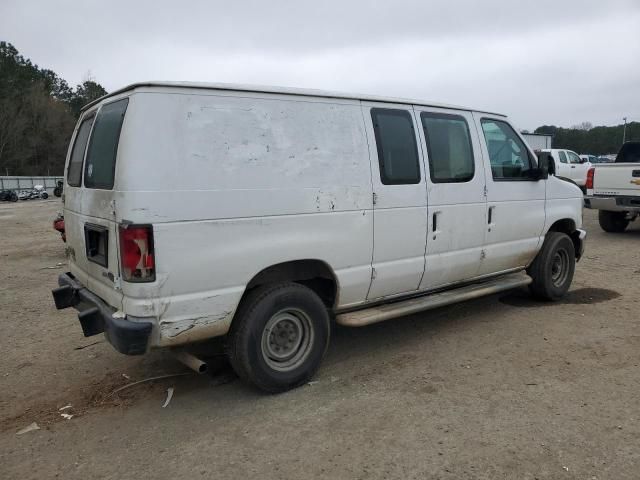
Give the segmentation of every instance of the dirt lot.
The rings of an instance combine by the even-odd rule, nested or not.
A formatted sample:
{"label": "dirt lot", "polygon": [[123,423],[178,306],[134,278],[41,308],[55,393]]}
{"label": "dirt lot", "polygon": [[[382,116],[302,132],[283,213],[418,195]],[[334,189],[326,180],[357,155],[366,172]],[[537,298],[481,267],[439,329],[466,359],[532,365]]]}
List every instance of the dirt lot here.
{"label": "dirt lot", "polygon": [[[64,265],[63,244],[50,224],[60,201],[52,200],[0,205],[0,479],[91,478],[293,478],[594,479],[640,479],[640,289],[640,221],[622,235],[605,234],[599,229],[594,212],[584,212],[589,235],[586,256],[579,264],[571,293],[561,304],[533,303],[524,292],[504,294],[360,329],[337,328],[323,366],[312,384],[285,394],[268,397],[244,385],[224,366],[211,375],[195,376],[162,351],[142,357],[126,357],[115,352],[100,336],[84,339],[74,311],[56,311],[49,293]],[[144,383],[113,394],[113,390],[134,381],[175,373],[187,374]],[[35,421],[41,429],[20,435],[15,432]],[[168,387],[176,389],[171,404],[162,409]],[[68,405],[73,418],[65,420],[57,409]]]}

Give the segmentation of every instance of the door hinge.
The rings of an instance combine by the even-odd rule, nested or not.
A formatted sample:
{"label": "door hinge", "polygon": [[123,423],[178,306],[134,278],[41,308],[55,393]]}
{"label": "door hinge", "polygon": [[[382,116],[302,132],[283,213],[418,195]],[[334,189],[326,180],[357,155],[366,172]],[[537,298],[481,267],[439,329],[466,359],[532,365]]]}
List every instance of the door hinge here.
{"label": "door hinge", "polygon": [[373,205],[376,205],[377,203],[377,194],[374,192],[373,191],[372,197],[373,201]]}
{"label": "door hinge", "polygon": [[487,193],[488,193],[486,184],[483,188],[483,193],[484,197],[487,197]]}
{"label": "door hinge", "polygon": [[120,291],[122,290],[121,277],[119,276],[114,276],[113,282],[114,284],[114,289],[118,291]]}
{"label": "door hinge", "polygon": [[481,249],[480,257],[481,259],[485,259],[486,257],[486,253],[484,249],[482,251]]}
{"label": "door hinge", "polygon": [[111,200],[109,203],[111,210],[112,215],[115,216],[116,214],[116,204],[115,200]]}
{"label": "door hinge", "polygon": [[373,281],[376,277],[376,269],[374,268],[372,268],[371,274],[371,278]]}

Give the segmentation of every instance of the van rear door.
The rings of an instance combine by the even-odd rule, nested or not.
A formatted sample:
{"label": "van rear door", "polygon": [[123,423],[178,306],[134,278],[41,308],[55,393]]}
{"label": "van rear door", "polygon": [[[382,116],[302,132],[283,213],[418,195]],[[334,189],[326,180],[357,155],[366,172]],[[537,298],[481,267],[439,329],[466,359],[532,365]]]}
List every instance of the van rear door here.
{"label": "van rear door", "polygon": [[[69,234],[67,238],[71,252],[72,273],[90,290],[115,308],[121,308],[122,296],[119,285],[118,228],[116,220],[116,208],[114,190],[115,174],[119,140],[129,99],[124,98],[101,105],[97,112],[86,115],[79,126],[67,169],[67,183],[70,187],[65,194],[65,226]],[[85,155],[82,163],[82,141],[86,144]]]}

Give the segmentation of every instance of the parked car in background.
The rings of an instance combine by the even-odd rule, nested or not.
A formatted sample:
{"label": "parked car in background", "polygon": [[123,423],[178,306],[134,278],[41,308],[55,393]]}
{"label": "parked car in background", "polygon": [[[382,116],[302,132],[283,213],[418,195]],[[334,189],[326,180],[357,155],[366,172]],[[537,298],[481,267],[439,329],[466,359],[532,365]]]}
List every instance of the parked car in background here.
{"label": "parked car in background", "polygon": [[11,190],[1,190],[0,193],[0,201],[4,201],[17,202],[19,198],[18,199],[18,195],[15,191]]}
{"label": "parked car in background", "polygon": [[562,149],[543,149],[542,152],[550,153],[554,161],[556,177],[557,176],[566,178],[572,181],[584,190],[587,177],[588,165],[585,165],[578,154],[570,150]]}
{"label": "parked car in background", "polygon": [[[361,326],[529,284],[532,295],[548,301],[561,298],[569,289],[577,260],[583,253],[582,194],[577,187],[548,174],[549,154],[538,159],[504,115],[419,101],[282,88],[182,83],[144,83],[118,90],[84,107],[72,138],[66,165],[64,217],[70,271],[60,275],[53,296],[57,309],[75,307],[85,336],[103,334],[120,353],[142,355],[151,348],[178,347],[224,335],[230,363],[241,378],[268,392],[283,391],[305,383],[316,371],[328,347],[332,319],[344,326]],[[203,363],[181,348],[178,358],[198,371]]]}
{"label": "parked car in background", "polygon": [[61,197],[63,193],[63,185],[64,187],[63,181],[60,181],[60,180],[56,182],[56,186],[53,191],[53,192],[56,197]]}
{"label": "parked car in background", "polygon": [[602,229],[608,232],[623,232],[631,221],[637,219],[640,214],[640,142],[626,142],[621,148],[616,158],[615,163],[599,164],[589,169],[587,184],[587,194],[584,201],[585,207],[599,210],[599,222]]}
{"label": "parked car in background", "polygon": [[24,190],[19,192],[18,196],[20,200],[44,199],[47,199],[49,195],[43,185],[35,185],[32,189],[28,190]]}
{"label": "parked car in background", "polygon": [[589,166],[592,164],[598,163],[598,157],[594,155],[584,154],[583,154],[579,156],[583,164],[587,164]]}

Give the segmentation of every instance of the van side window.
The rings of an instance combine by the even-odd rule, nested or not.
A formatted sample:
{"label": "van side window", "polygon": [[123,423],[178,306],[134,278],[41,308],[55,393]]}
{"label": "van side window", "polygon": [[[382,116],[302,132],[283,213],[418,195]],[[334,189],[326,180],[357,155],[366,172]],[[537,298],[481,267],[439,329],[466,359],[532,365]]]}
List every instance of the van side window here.
{"label": "van side window", "polygon": [[567,157],[565,152],[561,150],[557,153],[559,153],[560,162],[563,163],[568,163]]}
{"label": "van side window", "polygon": [[481,123],[489,155],[492,174],[494,180],[531,180],[530,171],[532,167],[532,160],[528,150],[523,142],[510,125],[502,121],[490,119],[482,119]]}
{"label": "van side window", "polygon": [[85,178],[84,183],[87,188],[109,189],[113,188],[116,158],[121,128],[128,103],[127,98],[103,105],[96,117],[95,124],[89,145],[85,165]]}
{"label": "van side window", "polygon": [[387,185],[402,184],[416,184],[420,182],[420,173],[418,152],[412,118],[409,112],[405,110],[373,108],[371,112],[376,140],[381,179],[382,183]]}
{"label": "van side window", "polygon": [[421,119],[426,141],[431,179],[435,183],[442,183],[465,182],[470,181],[474,175],[474,160],[470,134],[466,120],[461,116],[457,115],[421,112]]}
{"label": "van side window", "polygon": [[81,182],[82,166],[85,154],[88,139],[95,116],[91,115],[82,121],[75,138],[70,157],[69,164],[67,168],[67,181],[68,185],[76,187],[80,186]]}

